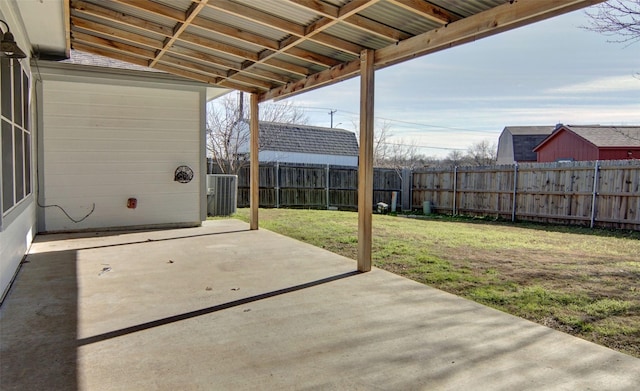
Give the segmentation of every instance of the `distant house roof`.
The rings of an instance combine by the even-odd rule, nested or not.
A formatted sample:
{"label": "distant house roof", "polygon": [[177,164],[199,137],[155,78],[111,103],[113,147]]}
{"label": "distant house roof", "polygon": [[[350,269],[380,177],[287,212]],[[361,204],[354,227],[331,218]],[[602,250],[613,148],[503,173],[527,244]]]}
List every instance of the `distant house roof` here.
{"label": "distant house roof", "polygon": [[537,150],[552,139],[561,132],[565,131],[569,131],[586,140],[597,147],[603,148],[622,147],[640,147],[640,126],[624,126],[578,125],[559,125],[555,131],[536,147]]}
{"label": "distant house roof", "polygon": [[507,131],[513,135],[544,135],[546,136],[552,133],[556,126],[508,126],[504,128],[504,131]]}
{"label": "distant house roof", "polygon": [[260,122],[259,126],[260,130],[260,148],[263,150],[329,155],[358,156],[359,152],[358,144],[355,133],[343,129],[329,128],[305,125],[289,124],[266,122]]}
{"label": "distant house roof", "polygon": [[508,126],[503,129],[502,134],[508,137],[510,134],[510,140],[504,140],[502,135],[500,139],[500,143],[504,142],[511,145],[511,148],[502,149],[499,144],[498,154],[499,152],[498,160],[504,163],[536,161],[538,156],[534,151],[535,147],[554,131],[555,126]]}

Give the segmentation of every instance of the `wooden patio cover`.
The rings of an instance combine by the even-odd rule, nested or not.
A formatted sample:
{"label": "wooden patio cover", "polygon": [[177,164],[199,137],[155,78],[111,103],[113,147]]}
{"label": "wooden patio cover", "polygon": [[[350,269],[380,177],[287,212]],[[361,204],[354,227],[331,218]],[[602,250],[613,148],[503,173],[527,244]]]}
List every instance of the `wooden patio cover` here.
{"label": "wooden patio cover", "polygon": [[373,161],[373,117],[374,71],[378,69],[598,3],[602,0],[280,0],[71,0],[67,3],[69,39],[68,47],[150,67],[209,84],[251,93],[251,229],[258,229],[258,174],[257,115],[259,102],[283,98],[361,75],[361,97],[359,195],[359,238],[358,269],[365,272],[371,268],[371,228]]}

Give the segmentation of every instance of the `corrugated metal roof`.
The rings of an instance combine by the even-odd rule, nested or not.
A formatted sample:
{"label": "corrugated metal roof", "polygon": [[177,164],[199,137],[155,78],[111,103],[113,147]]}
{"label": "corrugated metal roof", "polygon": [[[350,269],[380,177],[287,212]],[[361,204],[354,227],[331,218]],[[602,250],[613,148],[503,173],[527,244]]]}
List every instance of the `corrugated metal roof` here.
{"label": "corrugated metal roof", "polygon": [[[375,49],[375,67],[380,68],[566,12],[591,4],[594,0],[467,0],[433,0],[429,2],[401,0],[319,0],[309,1],[263,0],[152,0],[143,1],[70,0],[71,28],[71,46],[139,64],[146,63],[188,78],[259,94],[259,101],[286,96],[357,75],[359,68],[359,54],[362,49]],[[468,18],[463,29],[454,28],[459,18]],[[213,61],[212,74],[207,75],[205,62]],[[284,74],[290,85],[280,89]],[[422,36],[426,39],[411,39]]]}
{"label": "corrugated metal roof", "polygon": [[514,0],[455,0],[453,1],[449,0],[432,0],[429,2],[449,10],[454,13],[463,17],[467,17],[484,11],[506,3],[512,2]]}
{"label": "corrugated metal roof", "polygon": [[279,41],[284,39],[290,35],[282,31],[281,30],[248,20],[239,16],[234,15],[230,13],[209,7],[206,7],[201,11],[200,16],[221,24],[232,27],[240,31],[248,31],[267,38]]}
{"label": "corrugated metal roof", "polygon": [[327,29],[326,33],[339,37],[344,40],[354,43],[369,49],[379,49],[389,45],[393,40],[374,35],[363,30],[346,23],[339,23]]}
{"label": "corrugated metal roof", "polygon": [[235,2],[257,9],[267,14],[275,16],[295,23],[304,26],[308,25],[321,17],[315,13],[302,7],[299,7],[285,0],[262,0],[258,1],[252,0],[235,0]]}
{"label": "corrugated metal roof", "polygon": [[254,52],[258,52],[264,48],[259,45],[247,42],[247,41],[234,38],[215,32],[202,28],[194,26],[189,26],[185,31],[198,36],[214,42],[221,43],[232,46],[237,48]]}
{"label": "corrugated metal roof", "polygon": [[417,35],[435,28],[441,27],[442,25],[419,16],[415,13],[386,2],[380,2],[364,10],[360,15],[388,26],[393,26],[398,30],[413,35]]}

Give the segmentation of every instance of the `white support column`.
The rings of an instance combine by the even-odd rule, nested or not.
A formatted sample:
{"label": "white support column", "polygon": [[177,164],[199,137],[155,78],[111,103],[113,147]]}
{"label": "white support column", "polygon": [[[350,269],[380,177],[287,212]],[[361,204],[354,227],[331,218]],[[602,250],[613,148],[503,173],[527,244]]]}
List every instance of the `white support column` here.
{"label": "white support column", "polygon": [[360,125],[360,140],[358,182],[358,271],[365,272],[370,271],[372,266],[372,224],[373,190],[373,149],[374,127],[374,50],[363,50],[360,57],[361,65]]}
{"label": "white support column", "polygon": [[250,230],[257,230],[259,226],[258,218],[259,198],[259,121],[258,98],[256,94],[252,94],[250,98]]}

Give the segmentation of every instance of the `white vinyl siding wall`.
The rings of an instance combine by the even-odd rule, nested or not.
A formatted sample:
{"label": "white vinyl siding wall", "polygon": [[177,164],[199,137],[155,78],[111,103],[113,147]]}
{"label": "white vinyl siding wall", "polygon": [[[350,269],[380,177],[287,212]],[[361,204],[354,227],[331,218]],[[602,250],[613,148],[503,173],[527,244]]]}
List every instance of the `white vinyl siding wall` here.
{"label": "white vinyl siding wall", "polygon": [[[5,94],[0,94],[0,108],[9,109],[9,113],[0,113],[5,129],[9,126],[11,133],[5,132],[4,136],[0,134],[0,143],[8,154],[4,157],[9,165],[5,167],[0,157],[0,299],[3,299],[24,255],[29,248],[36,233],[35,182],[34,156],[36,131],[33,125],[33,110],[32,77],[29,58],[18,60],[9,60],[5,58],[4,63],[0,70],[0,89],[4,89]],[[27,37],[22,34],[24,30],[20,24],[20,18],[12,3],[7,1],[0,1],[0,19],[5,21],[9,25],[19,46],[24,49],[30,47]],[[19,67],[22,73],[21,80],[17,78]],[[21,88],[21,96],[19,100],[16,91]],[[10,72],[6,65],[12,63]],[[13,176],[5,178],[5,174]]]}
{"label": "white vinyl siding wall", "polygon": [[[202,153],[201,92],[175,89],[115,85],[53,80],[43,80],[43,149],[41,203],[45,206],[40,229],[48,232],[86,229],[195,223],[201,222],[201,160]],[[174,170],[181,165],[188,165],[195,172],[191,183],[183,184],[174,181]],[[76,224],[58,208],[50,205],[58,205],[75,220],[81,219],[92,210],[94,203],[96,209],[84,220]],[[137,198],[137,209],[127,209],[127,198]]]}

